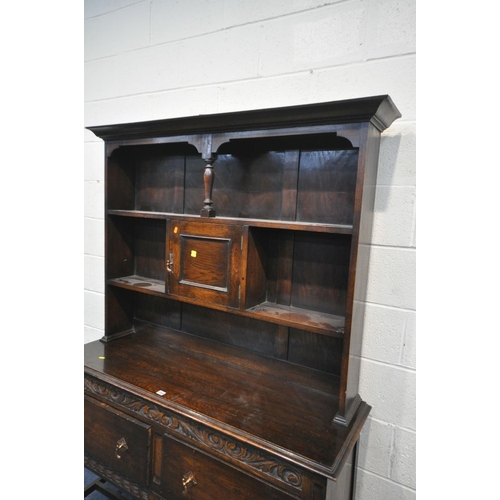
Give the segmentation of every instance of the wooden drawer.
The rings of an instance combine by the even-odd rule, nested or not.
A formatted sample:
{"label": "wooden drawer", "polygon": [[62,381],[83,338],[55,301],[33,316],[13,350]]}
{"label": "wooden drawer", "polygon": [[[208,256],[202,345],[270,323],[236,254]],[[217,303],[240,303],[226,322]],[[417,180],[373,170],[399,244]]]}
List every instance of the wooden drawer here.
{"label": "wooden drawer", "polygon": [[139,484],[147,485],[150,460],[151,426],[129,416],[105,404],[85,396],[84,410],[85,414],[84,443],[85,452],[106,464],[120,474]]}
{"label": "wooden drawer", "polygon": [[171,500],[212,500],[216,499],[233,500],[290,500],[291,497],[218,461],[175,440],[165,437],[162,476],[162,496]]}

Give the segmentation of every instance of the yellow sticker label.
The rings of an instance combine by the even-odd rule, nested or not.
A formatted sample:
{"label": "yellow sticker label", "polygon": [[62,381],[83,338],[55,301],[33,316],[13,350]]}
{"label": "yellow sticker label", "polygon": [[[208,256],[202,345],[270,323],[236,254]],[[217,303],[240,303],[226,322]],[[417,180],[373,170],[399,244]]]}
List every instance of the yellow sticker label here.
{"label": "yellow sticker label", "polygon": [[197,252],[195,250],[191,250],[191,257],[195,257],[197,256]]}
{"label": "yellow sticker label", "polygon": [[177,233],[178,231],[178,227],[175,227],[174,229],[174,233]]}

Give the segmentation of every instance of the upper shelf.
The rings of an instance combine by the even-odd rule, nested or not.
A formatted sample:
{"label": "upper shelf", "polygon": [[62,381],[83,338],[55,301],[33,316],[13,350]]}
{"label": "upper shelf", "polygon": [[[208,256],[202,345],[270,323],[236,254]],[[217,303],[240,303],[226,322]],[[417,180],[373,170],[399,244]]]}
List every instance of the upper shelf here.
{"label": "upper shelf", "polygon": [[[157,213],[199,215],[204,203],[209,199],[218,219],[239,219],[295,222],[298,230],[303,223],[324,225],[348,232],[354,221],[354,210],[359,162],[364,159],[349,141],[333,133],[303,136],[244,139],[235,139],[218,149],[215,161],[211,161],[211,169],[207,168],[204,159],[190,148],[179,144],[160,144],[122,145],[107,154],[107,213],[126,211],[130,214]],[[212,184],[207,194],[205,180],[206,170],[211,170]]]}
{"label": "upper shelf", "polygon": [[250,130],[274,129],[282,127],[318,126],[329,124],[371,122],[378,130],[383,131],[402,115],[387,94],[362,98],[285,107],[238,112],[225,113],[214,115],[200,115],[196,116],[141,122],[86,127],[97,136],[107,141],[120,140],[130,140],[178,135],[209,134]]}
{"label": "upper shelf", "polygon": [[[229,217],[218,217],[216,218],[209,218],[204,222],[219,224],[231,224],[254,227],[299,231],[318,232],[341,234],[352,234],[353,226],[348,224],[336,224],[287,221]],[[106,212],[110,215],[135,218],[153,219],[186,220],[200,220],[199,216],[191,214],[184,214],[134,210],[113,210],[111,209]]]}

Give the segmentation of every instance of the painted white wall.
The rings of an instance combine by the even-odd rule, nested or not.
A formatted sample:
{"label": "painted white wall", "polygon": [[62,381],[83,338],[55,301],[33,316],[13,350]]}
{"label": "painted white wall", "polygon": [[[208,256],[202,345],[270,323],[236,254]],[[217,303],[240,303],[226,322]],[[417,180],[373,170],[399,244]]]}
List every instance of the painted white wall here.
{"label": "painted white wall", "polygon": [[[415,268],[416,264],[415,181],[416,90],[415,0],[85,0],[85,126],[301,104],[389,93],[403,116],[384,132],[381,145],[364,337],[363,336],[360,394],[373,408],[362,435],[357,488],[357,500],[410,500],[416,498],[416,317]],[[84,195],[85,343],[102,337],[104,320],[104,155],[102,142],[86,129]]]}

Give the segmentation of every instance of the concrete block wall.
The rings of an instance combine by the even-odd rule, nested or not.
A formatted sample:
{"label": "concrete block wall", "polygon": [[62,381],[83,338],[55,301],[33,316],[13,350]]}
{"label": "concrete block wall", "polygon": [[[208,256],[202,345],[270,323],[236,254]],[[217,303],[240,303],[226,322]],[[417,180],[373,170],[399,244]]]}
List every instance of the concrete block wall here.
{"label": "concrete block wall", "polygon": [[[416,296],[415,289],[416,235],[415,209],[416,189],[415,137],[416,133],[415,95],[416,67],[415,0],[191,0],[85,0],[85,126],[301,104],[389,93],[403,115],[383,135],[378,176],[373,240],[363,251],[371,250],[370,272],[362,352],[360,394],[374,408],[362,433],[357,488],[357,500],[410,500],[416,498],[416,346]],[[85,130],[85,211],[84,215],[85,303],[85,343],[103,335],[104,291],[103,144],[91,133]]]}

